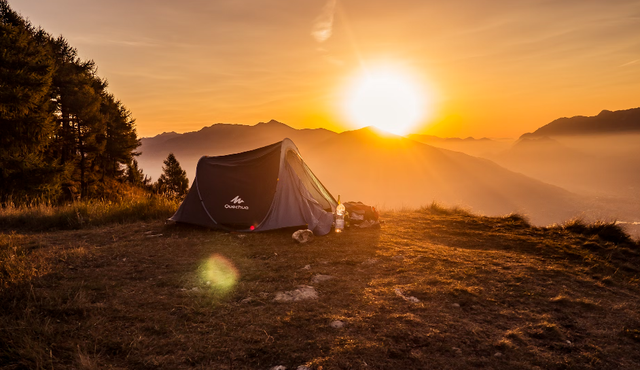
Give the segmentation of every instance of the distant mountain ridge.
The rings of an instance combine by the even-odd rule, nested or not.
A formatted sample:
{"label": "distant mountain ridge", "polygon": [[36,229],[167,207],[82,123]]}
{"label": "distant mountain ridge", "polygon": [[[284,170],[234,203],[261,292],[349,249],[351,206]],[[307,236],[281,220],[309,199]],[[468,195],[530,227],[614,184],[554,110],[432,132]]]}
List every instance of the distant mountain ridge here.
{"label": "distant mountain ridge", "polygon": [[532,133],[527,133],[521,136],[521,138],[529,137],[552,136],[588,135],[603,134],[615,134],[629,132],[640,132],[640,108],[633,108],[633,109],[614,111],[603,110],[596,116],[577,116],[569,118],[559,118],[546,125],[542,126]]}
{"label": "distant mountain ridge", "polygon": [[161,172],[162,163],[170,151],[174,153],[192,182],[197,162],[202,156],[210,156],[221,155],[250,150],[277,142],[287,137],[293,140],[300,149],[315,145],[320,142],[337,133],[322,128],[316,129],[295,129],[285,124],[272,119],[272,120],[252,125],[220,123],[205,127],[200,130],[181,134],[172,133],[164,133],[154,137],[141,139],[141,147],[137,150],[142,153],[138,158],[139,166],[149,175],[156,180]]}
{"label": "distant mountain ridge", "polygon": [[444,138],[432,135],[410,134],[407,138],[436,147],[460,152],[479,157],[487,158],[491,159],[495,155],[508,149],[514,140],[511,139],[491,139],[485,137],[478,139],[472,137],[462,138]]}
{"label": "distant mountain ridge", "polygon": [[[540,224],[559,222],[575,215],[579,210],[577,197],[565,190],[510,171],[490,161],[386,133],[371,127],[338,133],[323,129],[296,129],[274,120],[253,125],[216,124],[197,131],[183,134],[167,134],[143,140],[139,163],[146,173],[157,179],[163,162],[169,152],[173,152],[193,183],[197,161],[204,155],[222,155],[240,152],[271,144],[288,137],[297,145],[304,159],[318,177],[334,195],[342,195],[343,200],[356,200],[386,208],[419,207],[435,201],[444,204],[469,207],[478,212],[495,215],[517,212],[528,214],[533,222]],[[485,140],[470,140],[479,143],[492,142]]]}

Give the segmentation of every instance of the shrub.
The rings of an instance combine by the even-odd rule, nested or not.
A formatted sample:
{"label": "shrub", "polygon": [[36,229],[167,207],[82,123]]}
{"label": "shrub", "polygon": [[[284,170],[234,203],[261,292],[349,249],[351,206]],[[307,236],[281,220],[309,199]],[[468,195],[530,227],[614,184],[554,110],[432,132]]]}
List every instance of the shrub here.
{"label": "shrub", "polygon": [[599,221],[589,224],[582,219],[578,218],[569,221],[561,225],[563,229],[573,233],[588,236],[598,236],[601,240],[612,242],[617,244],[631,242],[631,238],[623,229],[623,228],[614,221],[611,222]]}
{"label": "shrub", "polygon": [[460,215],[467,216],[472,214],[468,211],[458,206],[452,207],[446,207],[439,203],[434,201],[428,206],[424,206],[420,208],[420,211],[426,213],[444,215]]}

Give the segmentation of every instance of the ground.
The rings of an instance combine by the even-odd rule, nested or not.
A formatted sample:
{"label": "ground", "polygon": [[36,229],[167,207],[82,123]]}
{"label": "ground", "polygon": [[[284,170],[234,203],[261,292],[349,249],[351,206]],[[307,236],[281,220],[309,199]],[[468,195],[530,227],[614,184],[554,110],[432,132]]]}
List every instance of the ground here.
{"label": "ground", "polygon": [[[317,237],[309,243],[299,245],[290,238],[295,229],[251,234],[235,234],[185,226],[165,226],[162,221],[139,222],[66,231],[0,233],[0,302],[0,367],[11,369],[126,369],[170,369],[193,368],[220,369],[269,369],[280,364],[291,370],[303,365],[313,369],[454,369],[482,368],[499,369],[640,369],[640,248],[634,241],[606,241],[606,237],[580,235],[562,227],[533,228],[520,216],[489,218],[433,207],[415,211],[383,213],[380,229],[348,229],[343,233]],[[274,300],[279,292],[293,291],[300,286],[313,286],[319,298],[282,303]],[[329,279],[313,279],[318,275],[329,275]]]}

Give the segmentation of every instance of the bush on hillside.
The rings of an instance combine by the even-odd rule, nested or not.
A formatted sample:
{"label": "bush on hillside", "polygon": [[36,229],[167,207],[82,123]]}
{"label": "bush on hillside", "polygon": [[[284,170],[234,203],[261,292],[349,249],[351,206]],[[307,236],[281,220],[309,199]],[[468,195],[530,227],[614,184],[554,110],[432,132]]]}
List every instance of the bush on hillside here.
{"label": "bush on hillside", "polygon": [[598,221],[590,224],[579,218],[565,222],[561,227],[563,229],[573,233],[588,236],[596,236],[605,241],[612,242],[616,244],[627,243],[632,241],[630,236],[625,232],[623,228],[614,221],[610,222]]}

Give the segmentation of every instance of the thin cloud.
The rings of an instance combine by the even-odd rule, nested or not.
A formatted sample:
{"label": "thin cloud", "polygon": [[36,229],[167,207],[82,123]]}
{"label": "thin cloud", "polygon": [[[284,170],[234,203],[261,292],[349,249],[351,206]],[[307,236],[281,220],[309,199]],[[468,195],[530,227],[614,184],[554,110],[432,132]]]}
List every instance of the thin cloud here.
{"label": "thin cloud", "polygon": [[317,42],[321,43],[325,41],[331,37],[332,33],[333,24],[336,4],[338,0],[328,0],[322,10],[321,14],[316,18],[311,35],[312,35]]}
{"label": "thin cloud", "polygon": [[619,67],[624,67],[635,64],[639,61],[640,61],[639,59],[634,60],[623,64]]}

